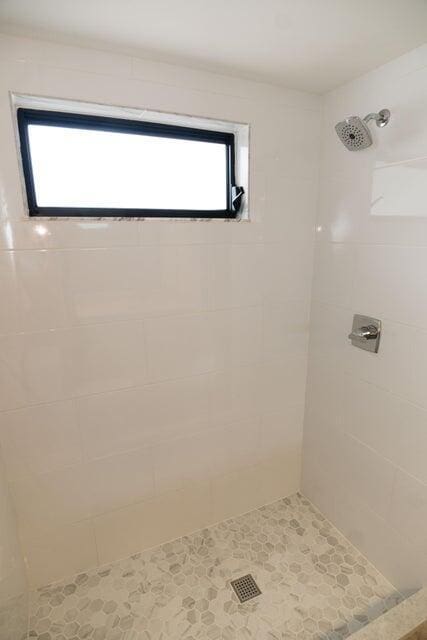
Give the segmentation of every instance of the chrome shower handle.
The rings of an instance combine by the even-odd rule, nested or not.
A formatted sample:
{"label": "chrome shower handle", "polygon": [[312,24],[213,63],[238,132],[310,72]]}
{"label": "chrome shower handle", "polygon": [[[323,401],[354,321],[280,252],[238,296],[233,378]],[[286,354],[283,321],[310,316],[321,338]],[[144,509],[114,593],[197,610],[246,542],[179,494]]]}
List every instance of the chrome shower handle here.
{"label": "chrome shower handle", "polygon": [[348,337],[351,341],[353,347],[374,353],[378,352],[381,333],[381,321],[373,317],[357,314],[353,316],[352,330]]}
{"label": "chrome shower handle", "polygon": [[356,340],[365,341],[377,339],[379,333],[378,328],[374,325],[366,325],[368,326],[363,326],[353,331],[348,335],[349,339]]}

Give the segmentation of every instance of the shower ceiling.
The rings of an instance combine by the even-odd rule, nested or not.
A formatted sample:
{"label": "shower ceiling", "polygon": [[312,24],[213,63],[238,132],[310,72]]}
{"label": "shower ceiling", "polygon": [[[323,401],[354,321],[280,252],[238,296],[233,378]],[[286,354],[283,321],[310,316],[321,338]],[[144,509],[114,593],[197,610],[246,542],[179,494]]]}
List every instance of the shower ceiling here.
{"label": "shower ceiling", "polygon": [[265,81],[312,92],[325,92],[366,72],[422,44],[427,42],[427,0],[334,0],[188,0],[44,0],[0,0],[0,31],[34,36],[57,41],[119,51],[143,57]]}

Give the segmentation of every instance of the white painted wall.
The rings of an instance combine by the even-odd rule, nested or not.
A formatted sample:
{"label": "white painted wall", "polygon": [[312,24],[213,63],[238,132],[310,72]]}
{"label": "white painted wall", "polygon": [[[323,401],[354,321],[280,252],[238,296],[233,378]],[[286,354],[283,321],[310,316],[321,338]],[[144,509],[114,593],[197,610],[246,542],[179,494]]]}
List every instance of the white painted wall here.
{"label": "white painted wall", "polygon": [[4,471],[3,461],[0,453],[0,639],[5,640],[14,640],[22,638],[27,633],[28,621],[28,589],[24,564],[19,541],[15,515]]}
{"label": "white painted wall", "polygon": [[[427,45],[325,96],[320,194],[311,322],[311,336],[305,429],[303,491],[399,589],[411,591],[427,581],[427,198]],[[373,127],[376,145],[362,152],[350,153],[340,143],[334,132],[334,124],[348,115],[363,115],[386,107],[392,110],[392,120],[385,129]],[[383,334],[379,355],[374,355],[352,347],[346,338],[351,328],[353,312],[370,315],[383,320]]]}
{"label": "white painted wall", "polygon": [[[0,438],[32,585],[39,585],[130,554],[294,492],[299,486],[318,160],[319,98],[301,93],[117,55],[3,36],[0,40],[0,206],[0,297],[8,303],[0,305]],[[251,223],[139,221],[86,223],[61,221],[42,223],[25,219],[9,96],[10,91],[30,94],[170,111],[251,124]]]}

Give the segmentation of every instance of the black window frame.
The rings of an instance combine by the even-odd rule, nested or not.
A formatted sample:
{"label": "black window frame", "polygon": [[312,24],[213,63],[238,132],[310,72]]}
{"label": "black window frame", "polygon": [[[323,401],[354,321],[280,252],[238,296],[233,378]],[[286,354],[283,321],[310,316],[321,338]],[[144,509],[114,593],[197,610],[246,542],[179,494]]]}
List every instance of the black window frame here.
{"label": "black window frame", "polygon": [[[193,128],[152,122],[77,113],[25,108],[19,107],[17,111],[17,117],[21,156],[29,213],[30,217],[84,217],[91,218],[114,217],[125,217],[214,218],[234,219],[238,216],[244,189],[235,185],[235,137],[233,133],[214,130]],[[156,136],[168,138],[220,143],[226,146],[226,182],[227,208],[222,210],[165,209],[76,207],[48,207],[37,204],[28,133],[29,124],[39,124],[53,126]]]}

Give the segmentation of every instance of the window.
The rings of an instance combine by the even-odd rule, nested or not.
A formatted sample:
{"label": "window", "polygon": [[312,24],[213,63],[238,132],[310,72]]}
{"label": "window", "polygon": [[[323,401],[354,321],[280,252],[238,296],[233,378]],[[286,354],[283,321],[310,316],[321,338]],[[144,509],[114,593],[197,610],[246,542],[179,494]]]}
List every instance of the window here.
{"label": "window", "polygon": [[64,112],[19,108],[17,112],[23,170],[30,216],[91,216],[236,218],[241,205],[244,189],[235,185],[235,146],[233,133],[214,130],[192,128],[167,124]]}

